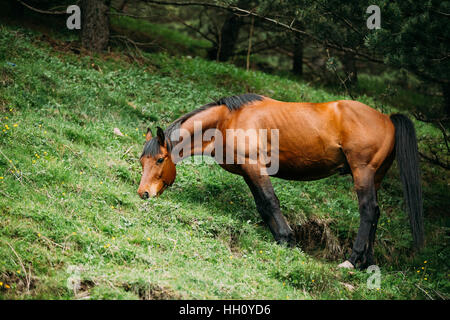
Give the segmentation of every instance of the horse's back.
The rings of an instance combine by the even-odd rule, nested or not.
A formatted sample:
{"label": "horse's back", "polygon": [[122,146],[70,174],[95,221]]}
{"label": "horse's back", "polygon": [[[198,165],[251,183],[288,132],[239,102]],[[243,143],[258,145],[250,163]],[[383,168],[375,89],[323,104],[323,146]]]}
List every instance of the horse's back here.
{"label": "horse's back", "polygon": [[389,117],[366,105],[356,101],[342,100],[323,103],[301,103],[283,102],[268,98],[255,102],[233,112],[222,125],[222,129],[266,129],[269,135],[268,149],[272,143],[270,136],[270,130],[278,130],[279,156],[280,169],[277,176],[287,179],[304,180],[320,179],[340,171],[348,165],[348,157],[353,162],[369,164],[381,149],[379,158],[383,160],[392,149],[393,143],[393,127]]}
{"label": "horse's back", "polygon": [[[226,129],[247,129],[267,130],[268,143],[267,148],[271,151],[272,144],[277,143],[279,151],[279,170],[276,176],[287,179],[302,180],[311,180],[323,178],[336,172],[345,165],[345,158],[339,142],[339,128],[336,110],[334,104],[294,103],[277,101],[266,97],[264,100],[253,103],[233,112],[223,124]],[[271,135],[272,130],[278,130],[278,141],[274,142]]]}

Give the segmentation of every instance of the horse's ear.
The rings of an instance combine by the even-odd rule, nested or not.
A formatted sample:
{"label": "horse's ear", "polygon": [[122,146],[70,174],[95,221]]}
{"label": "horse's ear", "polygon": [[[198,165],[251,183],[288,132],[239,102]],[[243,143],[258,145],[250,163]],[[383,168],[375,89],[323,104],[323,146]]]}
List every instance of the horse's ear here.
{"label": "horse's ear", "polygon": [[147,128],[147,132],[145,137],[146,139],[146,141],[148,141],[152,139],[152,133],[150,128]]}
{"label": "horse's ear", "polygon": [[157,127],[157,133],[158,141],[160,146],[164,146],[165,148],[165,135],[163,129],[162,129],[159,127]]}

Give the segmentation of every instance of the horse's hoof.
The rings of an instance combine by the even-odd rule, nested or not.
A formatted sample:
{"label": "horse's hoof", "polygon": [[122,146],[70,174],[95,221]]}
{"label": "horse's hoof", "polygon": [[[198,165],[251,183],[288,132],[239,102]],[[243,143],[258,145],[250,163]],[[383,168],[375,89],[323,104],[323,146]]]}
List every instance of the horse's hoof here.
{"label": "horse's hoof", "polygon": [[294,248],[296,245],[296,240],[294,234],[292,233],[293,234],[289,234],[286,236],[277,237],[279,238],[276,240],[279,245],[286,246],[290,248]]}
{"label": "horse's hoof", "polygon": [[347,260],[337,266],[340,268],[351,269],[354,269],[354,267],[352,263]]}

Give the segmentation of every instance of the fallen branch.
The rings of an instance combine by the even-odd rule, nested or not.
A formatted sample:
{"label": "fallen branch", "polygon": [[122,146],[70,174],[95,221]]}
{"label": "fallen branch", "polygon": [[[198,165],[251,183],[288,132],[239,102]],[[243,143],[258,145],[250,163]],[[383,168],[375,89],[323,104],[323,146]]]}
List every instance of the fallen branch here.
{"label": "fallen branch", "polygon": [[147,20],[147,19],[150,20],[155,19],[155,16],[142,16],[130,14],[122,12],[108,12],[108,15],[124,16],[138,19]]}
{"label": "fallen branch", "polygon": [[432,298],[433,297],[429,295],[427,291],[426,291],[417,284],[415,284],[415,286],[428,296],[431,300],[435,300]]}
{"label": "fallen branch", "polygon": [[125,36],[119,35],[114,35],[110,37],[113,38],[117,38],[122,39],[131,43],[136,47],[139,46],[152,46],[157,41],[155,40],[154,40],[150,42],[145,43],[139,42],[137,42]]}
{"label": "fallen branch", "polygon": [[123,157],[126,155],[132,150],[133,146],[130,146],[124,153],[122,156]]}

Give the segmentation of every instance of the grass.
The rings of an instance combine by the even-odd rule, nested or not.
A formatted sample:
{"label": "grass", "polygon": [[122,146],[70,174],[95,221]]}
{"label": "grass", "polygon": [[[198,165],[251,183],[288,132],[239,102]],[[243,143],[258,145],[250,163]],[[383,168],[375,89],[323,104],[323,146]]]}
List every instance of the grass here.
{"label": "grass", "polygon": [[[448,172],[422,163],[425,205],[427,246],[421,253],[413,255],[408,220],[402,209],[403,200],[397,169],[393,167],[386,178],[379,197],[382,214],[376,240],[376,258],[381,269],[382,279],[380,289],[369,289],[366,284],[370,274],[364,271],[339,270],[336,266],[344,259],[357,231],[359,216],[351,179],[347,176],[335,176],[315,182],[291,182],[273,179],[273,183],[285,214],[293,227],[313,226],[319,235],[303,230],[300,245],[293,249],[277,246],[258,215],[250,192],[242,179],[208,163],[197,165],[186,161],[178,165],[176,183],[159,198],[142,201],[136,193],[140,177],[139,155],[143,146],[145,128],[158,125],[163,127],[182,114],[222,96],[252,91],[281,100],[314,102],[349,98],[302,82],[258,72],[247,72],[231,65],[205,61],[199,58],[173,57],[161,53],[145,54],[138,62],[117,51],[93,57],[73,54],[40,40],[38,32],[0,24],[0,299],[180,299],[422,299],[446,297],[450,294],[448,263]],[[439,136],[439,131],[428,124],[415,122],[419,136]],[[359,100],[375,107],[380,107],[372,96],[360,96]],[[389,105],[382,105],[385,112],[396,111]],[[119,128],[124,136],[113,135],[114,128]],[[79,283],[75,290],[69,283]]]}

